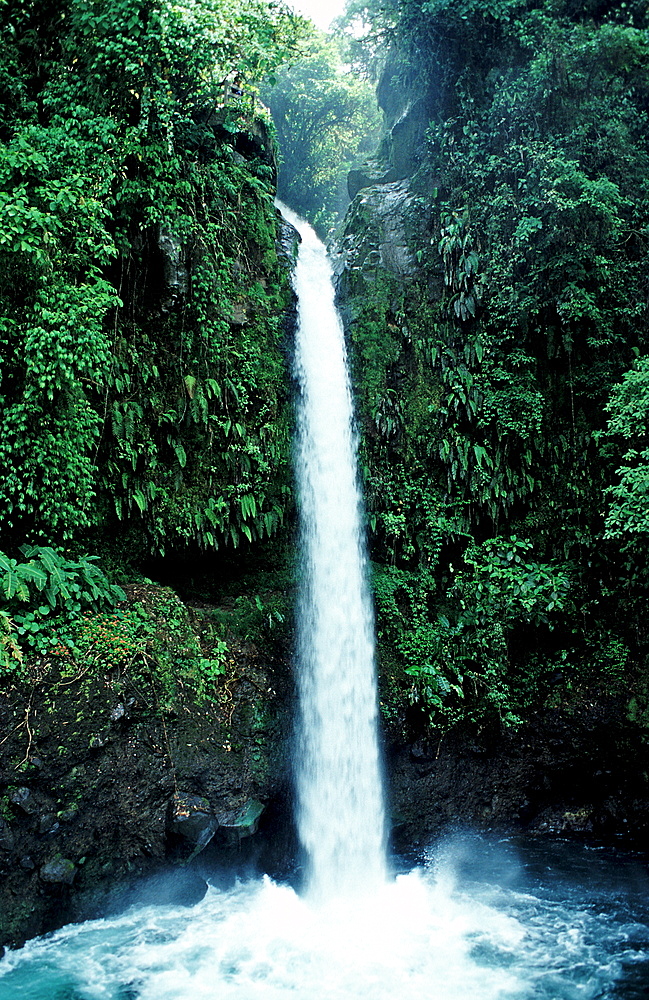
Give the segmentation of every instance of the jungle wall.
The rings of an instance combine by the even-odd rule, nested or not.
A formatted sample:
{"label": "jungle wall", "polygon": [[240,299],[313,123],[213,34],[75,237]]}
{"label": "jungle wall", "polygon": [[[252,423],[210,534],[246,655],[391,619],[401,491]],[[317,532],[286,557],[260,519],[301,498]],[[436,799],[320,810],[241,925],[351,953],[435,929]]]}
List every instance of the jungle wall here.
{"label": "jungle wall", "polygon": [[[411,818],[428,809],[468,772],[464,803],[481,797],[464,811],[453,794],[448,816],[495,821],[504,803],[527,824],[570,829],[635,829],[641,842],[646,833],[647,771],[647,326],[647,56],[647,15],[641,5],[397,2],[351,4],[366,26],[357,65],[372,66],[384,51],[377,91],[386,131],[376,155],[349,173],[350,211],[334,248],[339,292],[355,374],[378,623],[382,713],[394,754],[396,811]],[[463,762],[450,780],[440,760],[449,741]],[[500,782],[501,751],[514,767]],[[530,773],[516,793],[518,763]],[[405,733],[412,747],[405,756],[400,743]]]}
{"label": "jungle wall", "polygon": [[276,154],[272,122],[257,96],[257,83],[295,49],[306,25],[286,9],[251,0],[233,9],[217,0],[186,4],[41,0],[4,3],[0,11],[1,145],[0,274],[0,717],[0,939],[8,944],[92,912],[118,884],[174,861],[181,865],[208,844],[236,855],[271,801],[287,794],[292,684],[287,664],[290,620],[290,381],[286,374],[294,307],[290,278],[296,238],[275,210]]}

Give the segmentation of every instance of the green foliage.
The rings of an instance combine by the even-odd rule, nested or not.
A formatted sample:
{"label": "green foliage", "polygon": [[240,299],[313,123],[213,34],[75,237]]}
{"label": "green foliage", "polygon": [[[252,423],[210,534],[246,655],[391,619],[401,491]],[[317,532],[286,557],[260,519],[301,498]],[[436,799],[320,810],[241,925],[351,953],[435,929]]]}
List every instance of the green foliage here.
{"label": "green foliage", "polygon": [[137,701],[141,709],[157,713],[172,710],[186,697],[199,701],[218,700],[229,652],[227,644],[218,630],[198,631],[191,620],[187,609],[171,590],[150,585],[141,589],[143,599],[109,610],[90,609],[76,614],[60,614],[52,621],[43,622],[36,614],[31,617],[35,624],[27,639],[26,655],[33,665],[34,654],[43,657],[39,665],[40,677],[65,686],[80,682],[89,690],[96,678],[102,678],[125,700]]}
{"label": "green foliage", "polygon": [[[28,541],[55,546],[102,534],[139,536],[134,555],[174,548],[251,544],[280,530],[289,496],[287,412],[280,323],[291,292],[276,253],[271,129],[254,96],[257,83],[295,50],[306,26],[283,5],[256,0],[201,0],[197,3],[56,0],[43,4],[7,0],[0,6],[0,73],[8,84],[8,98],[0,113],[0,454],[4,474],[0,492],[5,548]],[[231,95],[229,84],[240,80],[242,96]]]}
{"label": "green foliage", "polygon": [[135,624],[135,639],[142,644],[145,655],[135,660],[125,683],[136,689],[142,685],[147,689],[152,688],[156,698],[155,709],[167,710],[176,705],[184,693],[200,701],[218,699],[219,688],[225,675],[229,649],[220,629],[198,630],[188,611],[171,589],[153,587],[144,603],[136,603],[133,610],[137,617]]}
{"label": "green foliage", "polygon": [[74,624],[87,609],[97,610],[113,606],[126,597],[122,589],[111,583],[97,564],[97,556],[82,556],[77,559],[70,559],[51,548],[25,545],[20,548],[26,561],[21,562],[0,552],[0,624],[2,628],[3,670],[20,672],[23,665],[23,653],[44,656],[68,640],[74,630]]}
{"label": "green foliage", "polygon": [[624,375],[623,381],[612,389],[607,409],[610,414],[606,435],[610,438],[622,440],[626,449],[622,457],[623,465],[616,471],[620,481],[606,489],[610,504],[606,519],[606,537],[610,539],[646,542],[646,537],[649,532],[649,357],[638,358],[633,368]]}
{"label": "green foliage", "polygon": [[5,611],[0,610],[0,674],[21,673],[23,662],[23,654],[14,634],[15,628],[14,622]]}
{"label": "green foliage", "polygon": [[[556,704],[588,686],[620,692],[618,673],[645,661],[647,496],[649,492],[645,361],[628,371],[634,355],[646,355],[649,209],[647,119],[649,35],[646,6],[505,1],[418,4],[411,0],[350,4],[351,15],[365,18],[366,63],[372,63],[379,40],[392,46],[388,69],[395,76],[380,83],[384,103],[389,106],[391,87],[425,101],[432,114],[420,168],[409,181],[412,200],[403,221],[418,272],[406,288],[367,259],[351,278],[355,380],[359,390],[373,558],[387,568],[377,584],[384,669],[404,672],[415,684],[410,693],[438,725],[458,719],[513,718],[543,703]],[[362,206],[356,207],[347,229],[349,244],[363,231]]]}
{"label": "green foliage", "polygon": [[[512,536],[508,539],[491,538],[478,547],[472,546],[464,554],[465,563],[470,569],[470,587],[475,589],[477,600],[471,602],[472,613],[476,614],[476,623],[480,624],[491,617],[497,617],[506,627],[523,623],[538,625],[549,623],[551,613],[565,611],[569,604],[570,581],[567,569],[533,561],[530,557],[534,546],[530,541]],[[456,581],[456,590],[462,595],[468,585],[463,576]],[[464,608],[467,602],[462,598],[459,606]]]}
{"label": "green foliage", "polygon": [[124,593],[121,588],[111,583],[97,564],[98,556],[82,556],[75,560],[68,559],[52,549],[47,547],[24,545],[20,551],[29,562],[19,564],[0,553],[0,569],[6,561],[7,567],[2,583],[5,597],[9,600],[15,595],[19,600],[28,601],[30,596],[25,585],[21,587],[19,581],[30,581],[42,593],[52,609],[61,606],[77,611],[85,605],[91,605],[98,608],[106,605],[110,606],[124,599]]}
{"label": "green foliage", "polygon": [[379,648],[385,656],[387,645],[396,661],[395,667],[410,678],[410,700],[424,707],[432,724],[446,728],[465,716],[478,720],[493,717],[509,723],[517,721],[517,694],[512,689],[511,643],[514,637],[519,641],[523,629],[539,637],[539,626],[548,631],[571,606],[568,570],[532,560],[532,542],[514,537],[507,539],[498,538],[467,548],[461,573],[451,565],[441,581],[427,570],[407,571],[389,567],[376,573],[375,589],[379,622]]}
{"label": "green foliage", "polygon": [[66,647],[61,644],[55,650],[59,656],[71,658],[70,666],[63,673],[72,674],[91,665],[107,672],[127,669],[139,658],[144,657],[151,630],[149,617],[137,606],[123,610],[116,610],[109,613],[95,613],[85,612],[76,623],[73,631],[71,647]]}
{"label": "green foliage", "polygon": [[231,607],[216,608],[211,616],[216,623],[233,635],[245,641],[251,641],[264,645],[280,640],[285,637],[285,632],[290,613],[286,593],[265,592],[252,595],[244,594],[235,598]]}
{"label": "green foliage", "polygon": [[442,613],[433,621],[430,614],[430,600],[436,589],[435,582],[429,575],[398,570],[395,566],[376,573],[374,584],[379,626],[378,635],[381,666],[387,668],[386,659],[393,659],[390,672],[403,675],[403,687],[407,688],[410,701],[424,704],[432,721],[446,727],[459,719],[461,713],[459,705],[464,698],[464,680],[465,664],[463,658],[457,655],[461,627],[452,624]]}

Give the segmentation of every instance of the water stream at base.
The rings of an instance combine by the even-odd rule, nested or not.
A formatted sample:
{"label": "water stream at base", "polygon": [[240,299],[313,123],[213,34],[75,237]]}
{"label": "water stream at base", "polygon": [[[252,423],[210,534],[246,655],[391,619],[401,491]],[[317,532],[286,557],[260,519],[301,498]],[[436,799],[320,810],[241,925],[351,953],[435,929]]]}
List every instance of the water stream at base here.
{"label": "water stream at base", "polygon": [[634,858],[560,845],[542,848],[466,835],[436,847],[392,879],[386,875],[383,808],[376,723],[371,609],[367,589],[354,456],[351,400],[344,361],[344,346],[324,251],[310,231],[305,230],[296,277],[302,312],[296,354],[296,373],[301,389],[296,471],[302,498],[304,559],[298,649],[302,706],[298,750],[298,827],[310,864],[305,894],[263,876],[223,889],[213,885],[195,906],[139,906],[120,915],[68,926],[0,959],[0,1000],[329,1000],[612,1000],[640,1000],[649,996],[649,910],[647,866]]}

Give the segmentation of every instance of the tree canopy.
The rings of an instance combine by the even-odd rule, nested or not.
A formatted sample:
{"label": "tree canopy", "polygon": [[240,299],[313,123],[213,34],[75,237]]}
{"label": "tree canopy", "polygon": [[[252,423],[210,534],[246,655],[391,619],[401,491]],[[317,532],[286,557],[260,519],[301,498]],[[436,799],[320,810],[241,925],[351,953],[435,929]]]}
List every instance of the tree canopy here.
{"label": "tree canopy", "polygon": [[281,160],[277,194],[318,227],[323,235],[342,217],[349,202],[347,191],[347,173],[356,159],[370,153],[377,141],[380,118],[373,89],[366,79],[350,73],[346,64],[347,48],[343,39],[315,32],[301,60],[279,69],[272,84],[263,88],[262,95],[270,108],[277,132]]}

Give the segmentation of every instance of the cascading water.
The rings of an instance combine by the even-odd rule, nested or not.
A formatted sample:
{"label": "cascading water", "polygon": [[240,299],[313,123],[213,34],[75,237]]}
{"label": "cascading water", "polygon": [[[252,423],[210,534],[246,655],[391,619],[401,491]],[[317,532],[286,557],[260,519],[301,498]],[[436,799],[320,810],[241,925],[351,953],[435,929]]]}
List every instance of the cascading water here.
{"label": "cascading water", "polygon": [[309,860],[309,891],[319,898],[374,889],[385,880],[384,816],[377,731],[377,706],[374,660],[373,616],[366,576],[366,560],[356,468],[356,442],[353,430],[353,412],[342,325],[334,303],[334,292],[325,249],[311,228],[283,207],[284,216],[299,230],[302,241],[294,279],[298,300],[298,328],[295,353],[295,371],[301,390],[297,413],[296,474],[301,513],[302,579],[298,618],[298,680],[301,710],[297,782],[298,792],[298,829]]}
{"label": "cascading water", "polygon": [[644,863],[634,858],[562,845],[514,845],[468,836],[421,854],[418,867],[388,880],[385,871],[383,817],[374,689],[371,610],[367,592],[354,457],[350,394],[344,367],[344,345],[324,252],[310,231],[304,231],[296,279],[301,317],[295,369],[301,385],[297,468],[303,516],[304,576],[298,646],[302,708],[298,779],[300,835],[311,860],[305,896],[264,876],[223,889],[213,885],[196,906],[140,906],[113,917],[71,925],[5,955],[0,961],[0,1000],[378,1000],[640,1000],[649,997],[649,880]]}

